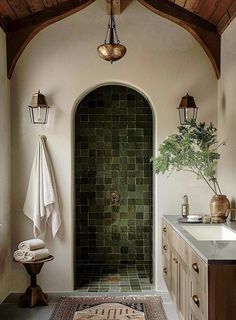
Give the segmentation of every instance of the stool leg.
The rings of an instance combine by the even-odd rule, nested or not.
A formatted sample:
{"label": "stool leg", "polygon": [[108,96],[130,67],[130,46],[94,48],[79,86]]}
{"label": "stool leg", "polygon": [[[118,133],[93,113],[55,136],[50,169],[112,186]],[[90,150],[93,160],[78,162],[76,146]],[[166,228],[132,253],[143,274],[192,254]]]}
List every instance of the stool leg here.
{"label": "stool leg", "polygon": [[36,274],[31,274],[31,287],[36,287],[37,285],[37,278]]}
{"label": "stool leg", "polygon": [[38,286],[34,287],[29,286],[26,290],[26,291],[21,297],[21,303],[23,306],[32,307],[36,306],[37,305],[46,305],[48,300],[48,295],[44,293],[43,293],[42,289]]}
{"label": "stool leg", "polygon": [[21,297],[21,302],[23,306],[33,307],[37,305],[46,305],[48,300],[48,295],[43,292],[41,288],[37,284],[37,275],[41,270],[43,263],[40,263],[36,264],[24,264],[25,267],[27,271],[31,278],[31,285],[27,288],[25,292]]}

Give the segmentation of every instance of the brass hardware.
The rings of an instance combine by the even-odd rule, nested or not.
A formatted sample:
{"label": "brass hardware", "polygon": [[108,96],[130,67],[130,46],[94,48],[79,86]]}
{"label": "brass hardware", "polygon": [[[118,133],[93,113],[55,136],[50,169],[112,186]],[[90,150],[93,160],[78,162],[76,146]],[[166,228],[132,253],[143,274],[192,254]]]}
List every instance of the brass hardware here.
{"label": "brass hardware", "polygon": [[163,250],[167,251],[167,245],[163,245]]}
{"label": "brass hardware", "polygon": [[111,63],[120,59],[124,56],[126,52],[126,48],[123,45],[119,44],[102,44],[104,45],[100,45],[97,49],[98,55],[103,59],[107,61],[110,61]]}
{"label": "brass hardware", "polygon": [[198,273],[199,273],[199,267],[198,263],[193,263],[192,266],[193,270]]}
{"label": "brass hardware", "polygon": [[118,202],[119,198],[118,192],[116,191],[112,191],[111,194],[111,198],[112,204],[114,204]]}
{"label": "brass hardware", "polygon": [[178,262],[177,258],[175,258],[174,256],[173,260],[177,265]]}
{"label": "brass hardware", "polygon": [[116,28],[115,19],[113,12],[113,0],[111,0],[111,7],[109,20],[108,25],[108,27],[104,44],[98,46],[97,51],[98,55],[103,59],[111,62],[116,61],[120,59],[125,55],[126,51],[126,50],[125,46],[121,45],[119,40],[118,37]]}
{"label": "brass hardware", "polygon": [[166,233],[167,232],[167,228],[165,227],[163,227],[163,232]]}
{"label": "brass hardware", "polygon": [[197,295],[193,295],[192,298],[194,302],[197,306],[199,309],[200,305],[200,300],[198,296]]}
{"label": "brass hardware", "polygon": [[164,273],[167,274],[167,267],[164,267],[163,270]]}

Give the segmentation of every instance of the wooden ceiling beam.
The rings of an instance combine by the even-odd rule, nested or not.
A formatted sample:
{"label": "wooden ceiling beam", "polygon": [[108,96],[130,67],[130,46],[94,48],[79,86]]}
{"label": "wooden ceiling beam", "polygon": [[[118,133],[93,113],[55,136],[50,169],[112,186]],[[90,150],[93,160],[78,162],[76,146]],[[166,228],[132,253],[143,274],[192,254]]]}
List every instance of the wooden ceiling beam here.
{"label": "wooden ceiling beam", "polygon": [[41,0],[43,3],[45,7],[49,7],[56,6],[58,4],[57,1],[58,0]]}
{"label": "wooden ceiling beam", "polygon": [[31,14],[33,12],[31,12],[29,7],[26,3],[25,1],[19,1],[11,0],[7,0],[7,1],[9,5],[12,9],[18,18],[21,18]]}
{"label": "wooden ceiling beam", "polygon": [[0,17],[0,26],[3,30],[5,33],[7,29],[7,23],[4,19]]}
{"label": "wooden ceiling beam", "polygon": [[[113,13],[116,15],[120,15],[130,3],[133,0],[113,0]],[[108,15],[110,14],[111,6],[111,0],[106,0],[106,10]]]}
{"label": "wooden ceiling beam", "polygon": [[73,0],[73,2],[64,2],[60,4],[55,7],[46,8],[43,12],[38,12],[31,15],[31,16],[16,20],[11,22],[7,24],[6,34],[7,44],[7,63],[8,77],[10,80],[15,65],[24,49],[27,45],[33,38],[38,32],[47,26],[64,18],[72,14],[81,10],[96,0]]}
{"label": "wooden ceiling beam", "polygon": [[221,37],[216,27],[212,24],[202,18],[171,2],[164,0],[137,0],[142,4],[149,9],[155,13],[170,20],[181,26],[191,33],[196,40],[198,41],[205,51],[209,58],[214,68],[218,80],[220,76],[220,57]]}
{"label": "wooden ceiling beam", "polygon": [[29,0],[24,0],[26,4],[27,4],[33,14],[34,13],[40,11],[45,9],[45,8],[44,4],[42,0],[33,0],[35,1]]}
{"label": "wooden ceiling beam", "polygon": [[7,1],[8,0],[1,0],[0,3],[0,11],[2,19],[6,21],[7,22],[11,21],[12,20],[15,18],[17,18],[14,12]]}
{"label": "wooden ceiling beam", "polygon": [[220,34],[224,33],[223,32],[235,17],[236,15],[236,0],[234,0],[229,8],[225,13],[220,20],[217,25],[217,28]]}

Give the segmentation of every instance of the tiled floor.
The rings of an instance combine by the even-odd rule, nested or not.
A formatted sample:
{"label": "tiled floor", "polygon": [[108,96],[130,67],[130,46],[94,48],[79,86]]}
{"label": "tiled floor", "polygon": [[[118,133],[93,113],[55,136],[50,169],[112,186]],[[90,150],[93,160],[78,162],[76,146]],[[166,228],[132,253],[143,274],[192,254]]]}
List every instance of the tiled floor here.
{"label": "tiled floor", "polygon": [[79,265],[75,268],[78,275],[79,275],[77,281],[77,290],[85,292],[143,292],[152,290],[153,286],[150,281],[150,267],[143,265],[123,265],[115,266],[93,265]]}
{"label": "tiled floor", "polygon": [[[46,306],[39,306],[32,308],[23,308],[19,306],[19,302],[20,294],[10,294],[4,302],[0,306],[0,319],[3,320],[49,320],[56,303],[61,296],[87,296],[91,295],[93,296],[97,295],[101,295],[101,293],[92,293],[88,292],[84,293],[76,291],[72,292],[65,293],[65,292],[53,294],[49,294],[49,304]],[[158,295],[162,296],[164,308],[166,312],[167,318],[169,320],[177,320],[179,319],[176,312],[175,308],[172,303],[168,294],[154,291],[150,291],[145,294],[150,295]],[[133,292],[132,291],[132,295],[140,295],[143,293]],[[112,295],[120,295],[119,293],[115,293]]]}

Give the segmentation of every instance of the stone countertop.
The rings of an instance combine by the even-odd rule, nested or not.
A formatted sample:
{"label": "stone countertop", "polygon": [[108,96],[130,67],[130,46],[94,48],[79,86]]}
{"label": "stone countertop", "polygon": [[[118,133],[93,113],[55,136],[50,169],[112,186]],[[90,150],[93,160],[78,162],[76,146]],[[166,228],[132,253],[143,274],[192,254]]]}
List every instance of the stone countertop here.
{"label": "stone countertop", "polygon": [[[218,263],[225,263],[236,264],[236,241],[206,241],[198,240],[181,227],[186,226],[186,223],[178,222],[177,218],[181,218],[181,216],[175,215],[164,215],[163,217],[173,228],[177,232],[193,249],[205,262],[209,264]],[[224,225],[225,225],[232,229],[236,232],[236,222],[227,221]],[[201,225],[205,225],[209,226],[211,224],[198,224]],[[197,227],[197,224],[194,225]]]}

